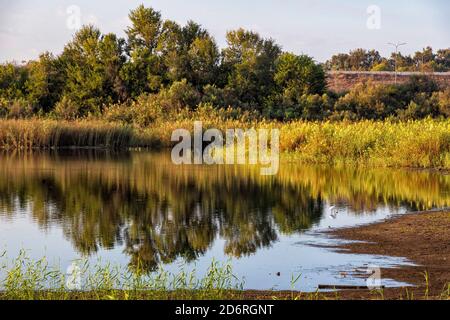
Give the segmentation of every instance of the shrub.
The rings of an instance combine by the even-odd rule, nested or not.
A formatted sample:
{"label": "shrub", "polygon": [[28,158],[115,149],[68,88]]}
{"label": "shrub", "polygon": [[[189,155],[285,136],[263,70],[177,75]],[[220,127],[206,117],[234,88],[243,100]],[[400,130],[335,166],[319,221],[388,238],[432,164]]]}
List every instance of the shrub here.
{"label": "shrub", "polygon": [[129,124],[133,123],[134,116],[133,114],[132,103],[120,103],[116,104],[113,104],[108,107],[104,108],[103,115],[106,120],[112,122],[119,122]]}
{"label": "shrub", "polygon": [[399,92],[398,87],[390,85],[386,85],[372,84],[370,81],[356,86],[346,95],[338,99],[335,106],[336,113],[347,112],[354,115],[358,119],[383,119],[395,115],[396,110],[403,108],[404,102],[399,99]]}
{"label": "shrub", "polygon": [[154,123],[157,119],[161,119],[168,115],[168,114],[172,112],[172,105],[165,95],[165,92],[158,94],[144,94],[138,97],[136,101],[132,102],[131,106],[129,110],[134,123],[141,127],[146,127]]}
{"label": "shrub", "polygon": [[[181,80],[183,81],[178,81],[173,83],[170,88],[167,92],[167,95],[171,102],[173,107],[178,108],[186,107],[195,108],[199,104],[200,100],[200,93],[189,83],[188,83],[186,79]],[[164,89],[160,94],[165,95]]]}
{"label": "shrub", "polygon": [[68,120],[74,120],[80,116],[80,110],[79,106],[74,103],[71,99],[66,96],[62,96],[64,97],[56,104],[54,111],[55,116],[59,119]]}
{"label": "shrub", "polygon": [[439,112],[442,116],[450,117],[450,88],[449,88],[445,90],[446,91],[435,93],[433,94],[433,98],[437,100]]}
{"label": "shrub", "polygon": [[4,98],[0,98],[0,117],[3,118],[7,117],[9,112],[9,102],[8,100]]}
{"label": "shrub", "polygon": [[22,98],[17,98],[19,99],[13,99],[13,100],[9,102],[9,107],[8,105],[9,112],[8,116],[9,118],[20,119],[27,118],[33,116],[33,112],[34,112],[32,105],[26,100]]}
{"label": "shrub", "polygon": [[391,66],[390,66],[388,61],[385,60],[375,65],[371,70],[373,72],[389,71],[393,71],[392,70]]}
{"label": "shrub", "polygon": [[204,103],[210,104],[217,107],[225,108],[231,106],[238,106],[242,103],[235,97],[232,91],[227,88],[219,88],[214,85],[206,85],[203,89],[203,94],[201,100]]}
{"label": "shrub", "polygon": [[420,75],[420,76],[415,75],[409,78],[407,83],[399,86],[401,93],[405,100],[411,101],[417,93],[426,93],[430,95],[434,92],[439,91],[439,87],[436,82],[427,76]]}

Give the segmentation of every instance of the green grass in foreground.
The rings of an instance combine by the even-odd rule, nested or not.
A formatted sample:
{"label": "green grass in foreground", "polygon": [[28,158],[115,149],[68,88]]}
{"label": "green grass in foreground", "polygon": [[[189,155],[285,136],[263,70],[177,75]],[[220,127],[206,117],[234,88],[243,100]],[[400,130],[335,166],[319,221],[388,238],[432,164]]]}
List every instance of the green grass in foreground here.
{"label": "green grass in foreground", "polygon": [[[300,276],[291,280],[292,291],[280,293],[273,292],[249,295],[243,289],[244,283],[233,274],[232,267],[229,263],[221,264],[214,260],[203,278],[197,278],[195,269],[188,273],[181,268],[178,274],[173,274],[166,271],[161,267],[151,274],[145,274],[136,269],[132,270],[108,264],[100,264],[90,267],[87,262],[80,262],[80,270],[71,273],[72,277],[77,275],[81,277],[81,290],[68,290],[67,283],[77,283],[70,280],[71,275],[67,275],[58,268],[50,266],[45,258],[37,261],[28,258],[24,250],[18,257],[10,262],[3,263],[0,268],[0,300],[234,300],[266,298],[292,300],[337,300],[341,299],[340,293],[302,293],[293,290]],[[445,288],[439,297],[429,297],[428,290],[429,280],[425,273],[426,283],[425,293],[419,297],[407,289],[398,299],[439,299],[446,300],[450,299],[450,284]],[[367,299],[385,299],[384,292],[380,291],[367,292]],[[1,256],[5,259],[6,253]]]}
{"label": "green grass in foreground", "polygon": [[[333,164],[340,163],[353,163],[395,167],[434,168],[450,169],[450,119],[442,120],[429,119],[405,122],[385,121],[336,122],[308,122],[300,121],[284,123],[269,121],[254,121],[224,119],[216,115],[195,120],[203,120],[203,128],[216,128],[223,130],[230,128],[256,128],[279,129],[281,133],[280,140],[280,148],[283,153],[289,154],[297,160],[309,163]],[[45,119],[33,119],[29,120],[0,120],[0,148],[11,150],[23,150],[74,147],[80,147],[120,149],[146,147],[172,147],[171,136],[174,129],[184,128],[192,131],[194,119],[186,119],[170,121],[159,121],[145,128],[96,120],[83,120],[71,122]]]}
{"label": "green grass in foreground", "polygon": [[100,263],[92,266],[86,261],[80,261],[76,263],[77,267],[72,269],[69,274],[63,273],[60,268],[50,266],[45,258],[36,261],[27,257],[23,250],[18,257],[12,261],[3,263],[0,270],[0,299],[15,300],[65,300],[69,299],[110,300],[120,299],[125,300],[148,299],[152,300],[181,299],[193,299],[197,300],[210,299],[239,299],[243,291],[243,283],[232,272],[230,263],[221,264],[213,260],[204,278],[197,278],[195,270],[186,273],[181,265],[179,273],[173,274],[166,271],[161,267],[152,273],[144,273],[138,268],[132,269]]}

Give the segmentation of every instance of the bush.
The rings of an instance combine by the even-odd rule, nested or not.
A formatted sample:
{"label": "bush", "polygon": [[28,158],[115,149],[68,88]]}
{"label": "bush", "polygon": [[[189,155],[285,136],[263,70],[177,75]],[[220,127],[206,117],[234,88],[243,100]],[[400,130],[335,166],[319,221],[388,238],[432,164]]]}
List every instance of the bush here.
{"label": "bush", "polygon": [[235,97],[232,91],[227,88],[219,88],[214,85],[206,85],[203,89],[203,94],[201,100],[204,103],[210,104],[217,107],[224,108],[231,106],[237,107],[241,104],[239,100]]}
{"label": "bush", "polygon": [[404,84],[399,86],[402,94],[406,100],[412,100],[416,94],[421,93],[426,93],[430,95],[434,92],[439,91],[439,87],[436,82],[429,77],[421,75],[419,76],[415,75],[410,78],[408,82]]}
{"label": "bush", "polygon": [[450,88],[449,88],[442,92],[438,92],[433,94],[433,98],[437,100],[439,112],[442,116],[450,117]]}
{"label": "bush", "polygon": [[397,86],[387,85],[375,85],[370,82],[367,82],[356,86],[347,94],[339,99],[336,103],[335,110],[338,113],[345,111],[350,114],[354,114],[357,119],[384,119],[395,114],[395,111],[402,108],[402,102],[399,98],[399,92]]}
{"label": "bush", "polygon": [[[178,81],[173,83],[170,88],[167,92],[167,95],[171,102],[173,107],[177,108],[181,108],[186,107],[195,108],[199,104],[200,100],[200,93],[191,85],[193,84],[188,83],[186,79],[181,80],[183,81]],[[164,89],[160,94],[165,94]]]}
{"label": "bush", "polygon": [[158,119],[162,119],[167,116],[172,112],[172,105],[165,95],[165,92],[158,94],[144,94],[138,97],[138,99],[132,103],[129,109],[132,118],[134,123],[141,127],[146,127],[154,123]]}
{"label": "bush", "polygon": [[142,94],[134,101],[130,103],[116,104],[104,109],[104,115],[108,121],[116,121],[124,123],[133,123],[140,127],[147,127],[159,120],[166,120],[176,118],[177,114],[183,111],[187,108],[193,110],[200,102],[200,93],[190,84],[185,80],[174,82],[170,88],[163,88],[158,94]]}
{"label": "bush", "polygon": [[422,119],[428,117],[437,117],[439,114],[439,107],[437,98],[434,94],[431,98],[427,93],[418,93],[410,102],[408,106],[405,110],[399,110],[398,113],[400,120],[409,120]]}
{"label": "bush", "polygon": [[9,112],[9,102],[8,100],[4,98],[0,98],[0,117],[3,118],[7,117]]}
{"label": "bush", "polygon": [[382,61],[374,66],[371,70],[373,72],[391,71],[392,71],[392,69],[388,62],[389,61]]}
{"label": "bush", "polygon": [[108,107],[104,108],[103,115],[107,121],[112,122],[119,122],[127,124],[131,124],[133,121],[133,116],[132,103],[120,103],[116,104],[113,104]]}
{"label": "bush", "polygon": [[74,120],[80,116],[80,110],[79,106],[74,103],[71,99],[66,96],[64,96],[56,105],[54,111],[55,116],[59,119],[68,120]]}
{"label": "bush", "polygon": [[306,120],[321,120],[328,117],[328,115],[333,106],[333,102],[329,96],[325,94],[321,95],[316,94],[314,95],[304,95],[301,97],[302,111],[302,118]]}
{"label": "bush", "polygon": [[8,116],[9,118],[20,119],[28,118],[33,116],[34,111],[32,105],[26,100],[22,98],[12,100],[9,104],[8,109],[9,109]]}

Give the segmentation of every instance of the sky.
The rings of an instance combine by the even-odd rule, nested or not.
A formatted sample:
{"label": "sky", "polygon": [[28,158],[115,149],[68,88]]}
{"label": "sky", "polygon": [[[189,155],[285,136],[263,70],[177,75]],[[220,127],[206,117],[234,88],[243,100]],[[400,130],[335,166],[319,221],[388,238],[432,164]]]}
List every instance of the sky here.
{"label": "sky", "polygon": [[227,31],[241,27],[255,31],[266,37],[272,37],[284,50],[300,54],[308,54],[320,62],[324,62],[334,54],[345,52],[355,48],[378,49],[382,55],[387,56],[393,51],[388,42],[404,42],[408,44],[401,47],[402,53],[410,54],[427,46],[435,48],[450,48],[450,1],[446,0],[266,0],[126,0],[42,0],[38,1],[24,0],[0,0],[0,62],[11,61],[19,62],[37,58],[40,52],[48,51],[58,54],[72,37],[79,25],[90,23],[99,27],[103,33],[113,32],[125,38],[124,31],[129,24],[128,13],[140,4],[152,7],[162,13],[163,18],[174,20],[183,25],[190,19],[206,27],[216,39],[220,47],[226,46],[225,35]]}

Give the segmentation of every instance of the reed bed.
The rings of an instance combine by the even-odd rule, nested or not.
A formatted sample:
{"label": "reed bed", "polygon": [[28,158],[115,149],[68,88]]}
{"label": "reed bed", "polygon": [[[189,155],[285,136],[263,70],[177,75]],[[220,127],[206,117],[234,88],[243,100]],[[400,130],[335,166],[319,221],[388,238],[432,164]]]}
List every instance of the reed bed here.
{"label": "reed bed", "polygon": [[[318,122],[298,121],[286,123],[271,121],[249,121],[217,119],[206,118],[203,122],[203,128],[217,128],[223,131],[228,128],[240,128],[244,129],[253,128],[280,129],[280,149],[283,153],[293,160],[314,164],[339,164],[343,163],[369,165],[380,167],[398,167],[450,169],[450,119],[428,119],[403,122],[393,121],[371,121],[367,120],[355,122]],[[159,141],[161,145],[168,147],[172,145],[170,134],[175,129],[181,128],[192,130],[193,126],[193,120],[183,120],[185,121],[167,122],[143,130],[147,136]]]}
{"label": "reed bed", "polygon": [[301,160],[312,163],[329,163],[334,164],[344,162],[370,164],[378,166],[426,168],[441,168],[450,169],[450,120],[440,120],[426,119],[422,120],[404,122],[384,121],[339,122],[335,123],[330,122],[318,123],[296,122],[281,126],[281,150],[292,153]]}
{"label": "reed bed", "polygon": [[120,149],[127,148],[133,146],[152,146],[152,141],[145,141],[136,135],[135,131],[129,126],[95,120],[70,121],[59,121],[47,119],[31,119],[27,120],[0,120],[0,148],[11,150],[26,149],[72,148],[72,147],[85,148],[97,148]]}
{"label": "reed bed", "polygon": [[[279,129],[281,133],[280,140],[280,150],[296,160],[311,163],[335,164],[339,163],[366,164],[377,166],[450,169],[450,119],[433,120],[429,119],[404,122],[390,121],[328,122],[313,122],[299,121],[284,123],[274,121],[235,119],[225,119],[215,114],[194,119],[203,121],[203,127],[224,130],[228,128],[256,128]],[[181,128],[193,131],[194,117],[176,120],[157,121],[145,128],[133,125],[99,120],[59,121],[44,119],[18,120],[0,120],[0,149],[36,149],[77,147],[122,149],[126,148],[149,147],[172,147],[171,137],[172,131]]]}

